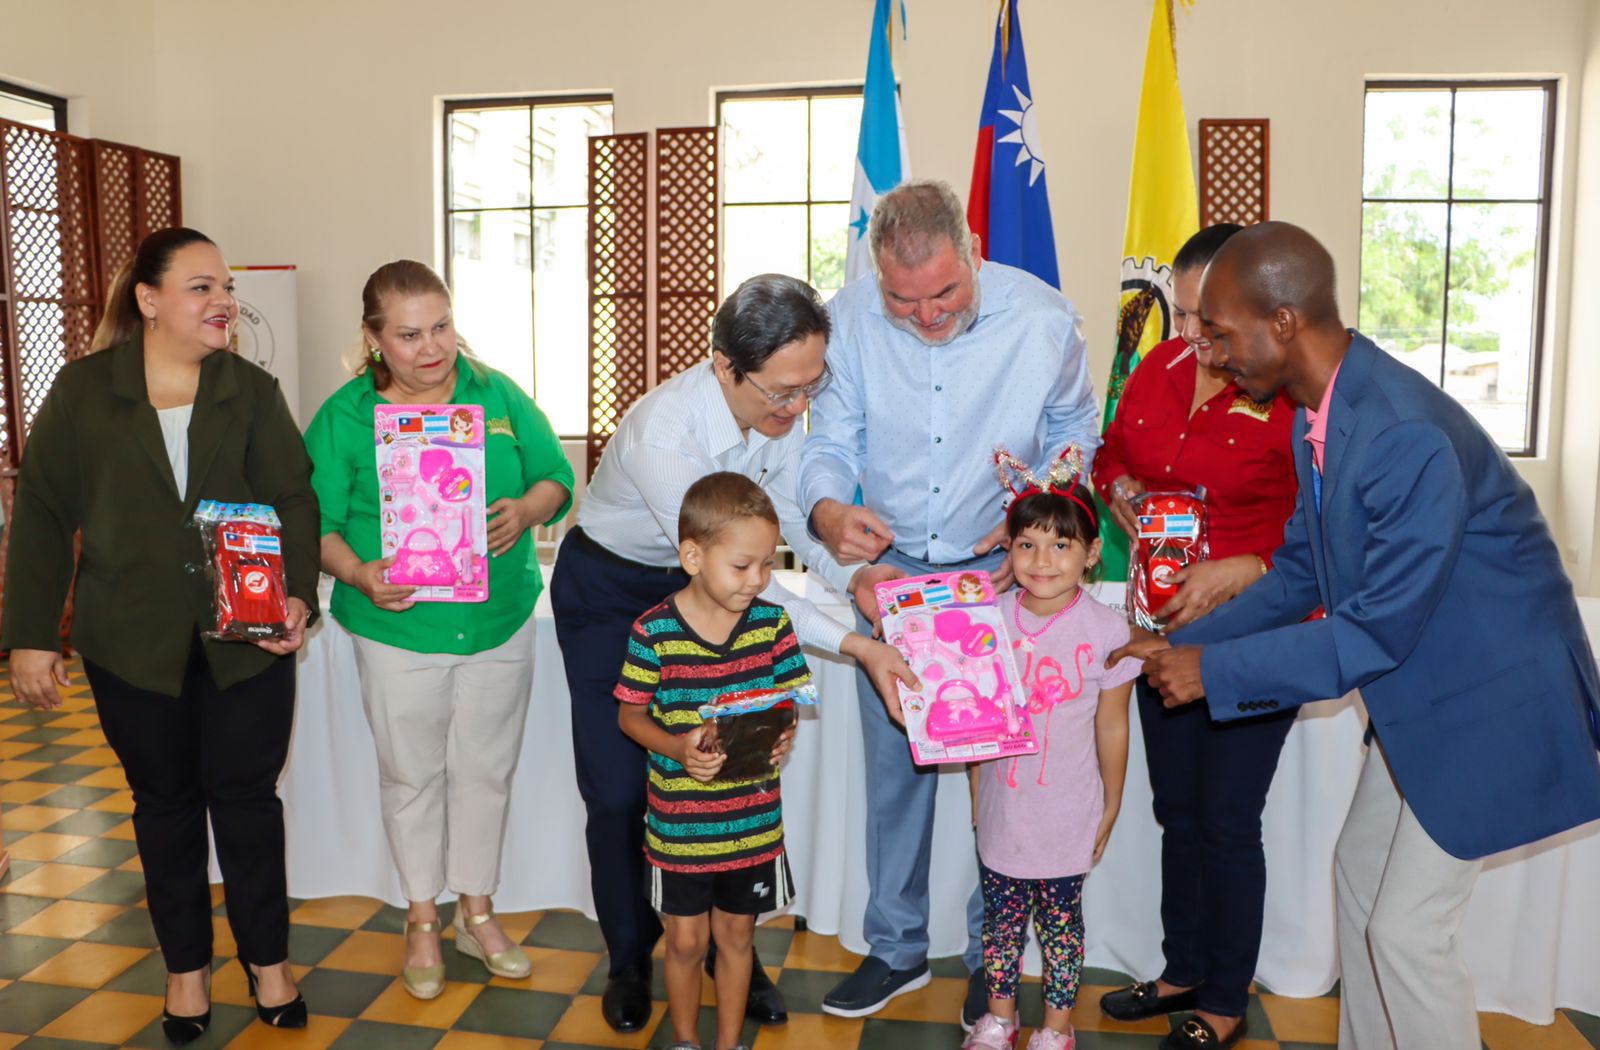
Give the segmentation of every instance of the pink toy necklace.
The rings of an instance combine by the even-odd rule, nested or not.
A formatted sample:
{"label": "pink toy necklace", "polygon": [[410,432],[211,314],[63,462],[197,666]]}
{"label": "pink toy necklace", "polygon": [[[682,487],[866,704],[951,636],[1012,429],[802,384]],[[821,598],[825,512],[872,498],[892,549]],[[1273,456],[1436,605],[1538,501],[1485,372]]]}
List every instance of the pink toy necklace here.
{"label": "pink toy necklace", "polygon": [[1030,654],[1034,649],[1036,640],[1047,632],[1053,625],[1074,608],[1082,598],[1084,591],[1080,584],[1077,591],[1069,602],[1054,614],[1036,631],[1031,632],[1023,627],[1021,619],[1022,599],[1018,598],[1013,606],[1014,622],[1021,639],[1015,643],[1015,647]]}

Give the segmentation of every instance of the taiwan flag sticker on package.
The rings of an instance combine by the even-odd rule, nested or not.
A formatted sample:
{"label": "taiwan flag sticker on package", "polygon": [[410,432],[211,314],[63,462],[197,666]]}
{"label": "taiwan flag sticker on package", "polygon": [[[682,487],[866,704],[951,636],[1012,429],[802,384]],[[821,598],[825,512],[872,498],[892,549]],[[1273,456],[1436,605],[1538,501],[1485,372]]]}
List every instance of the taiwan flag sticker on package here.
{"label": "taiwan flag sticker on package", "polygon": [[488,600],[488,554],[485,481],[485,417],[482,405],[414,405],[380,404],[375,411],[375,450],[379,487],[382,557],[395,559],[386,572],[387,583],[414,587],[412,601],[481,602]]}
{"label": "taiwan flag sticker on package", "polygon": [[914,761],[921,765],[976,761],[1038,752],[1039,748],[1012,656],[1013,651],[987,570],[971,570],[892,580],[875,585],[885,639],[900,651],[924,687],[917,693],[900,686],[902,711]]}
{"label": "taiwan flag sticker on package", "polygon": [[1194,492],[1145,492],[1131,499],[1138,525],[1138,535],[1130,548],[1127,606],[1129,622],[1146,630],[1159,632],[1167,626],[1167,619],[1161,612],[1180,587],[1174,578],[1179,571],[1208,557],[1207,520],[1204,489]]}
{"label": "taiwan flag sticker on package", "polygon": [[698,709],[701,719],[712,729],[702,738],[701,749],[725,753],[726,759],[716,780],[725,781],[754,779],[772,773],[771,753],[782,733],[797,722],[797,704],[815,705],[817,691],[812,684],[789,689],[742,690],[723,694]]}
{"label": "taiwan flag sticker on package", "polygon": [[250,641],[283,637],[287,632],[287,595],[282,553],[281,523],[273,507],[257,504],[242,504],[201,500],[192,519],[199,532],[206,559],[206,574],[212,585],[213,606],[211,622],[203,626],[202,637],[214,640]]}

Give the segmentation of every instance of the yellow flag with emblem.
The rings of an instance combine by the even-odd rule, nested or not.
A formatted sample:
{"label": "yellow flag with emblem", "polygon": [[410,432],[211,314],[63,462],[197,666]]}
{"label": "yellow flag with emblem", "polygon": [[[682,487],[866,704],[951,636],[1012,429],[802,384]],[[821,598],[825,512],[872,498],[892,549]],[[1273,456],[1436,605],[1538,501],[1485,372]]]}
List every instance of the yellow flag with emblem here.
{"label": "yellow flag with emblem", "polygon": [[[1146,54],[1132,165],[1114,359],[1108,381],[1103,427],[1110,425],[1129,375],[1146,352],[1175,333],[1172,316],[1171,265],[1178,250],[1198,229],[1197,197],[1187,127],[1177,73],[1173,0],[1155,0]],[[1113,581],[1126,577],[1128,538],[1106,513],[1102,513],[1104,577]]]}

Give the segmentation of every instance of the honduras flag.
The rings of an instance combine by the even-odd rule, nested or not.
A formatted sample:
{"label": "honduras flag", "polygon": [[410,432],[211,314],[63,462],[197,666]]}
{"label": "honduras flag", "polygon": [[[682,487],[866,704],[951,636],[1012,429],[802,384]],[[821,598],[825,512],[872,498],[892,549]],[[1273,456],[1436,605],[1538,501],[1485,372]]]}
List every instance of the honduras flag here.
{"label": "honduras flag", "polygon": [[[863,106],[847,236],[845,279],[847,284],[872,270],[867,232],[871,213],[879,197],[910,177],[904,126],[890,51],[890,27],[894,0],[876,0],[863,96]],[[904,0],[900,0],[901,34],[905,32]]]}
{"label": "honduras flag", "polygon": [[1028,76],[1016,0],[1004,0],[997,24],[994,48],[981,115],[968,208],[969,225],[980,238],[983,257],[1027,270],[1056,288],[1060,283],[1036,112]]}

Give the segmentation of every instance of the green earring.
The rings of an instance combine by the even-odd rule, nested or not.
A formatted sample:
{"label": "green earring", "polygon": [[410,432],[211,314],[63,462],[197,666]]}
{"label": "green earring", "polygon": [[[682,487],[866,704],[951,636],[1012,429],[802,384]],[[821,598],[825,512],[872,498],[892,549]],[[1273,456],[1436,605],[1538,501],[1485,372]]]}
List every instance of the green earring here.
{"label": "green earring", "polygon": [[374,363],[381,363],[382,359],[381,351],[375,347],[371,349],[371,358]]}

